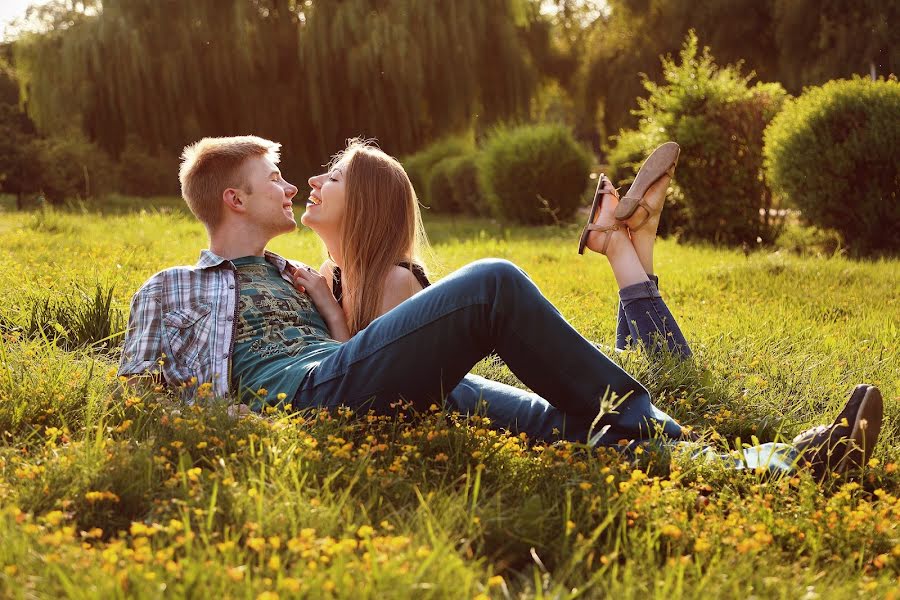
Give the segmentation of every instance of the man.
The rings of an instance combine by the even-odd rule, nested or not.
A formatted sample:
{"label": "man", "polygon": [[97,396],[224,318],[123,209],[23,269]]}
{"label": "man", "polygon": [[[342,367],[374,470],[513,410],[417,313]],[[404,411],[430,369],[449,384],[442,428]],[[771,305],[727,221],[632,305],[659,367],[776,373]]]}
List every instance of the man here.
{"label": "man", "polygon": [[[291,202],[298,189],[284,180],[277,167],[279,144],[253,136],[207,138],[185,148],[180,174],[183,197],[196,217],[206,226],[210,243],[195,267],[175,267],[153,275],[134,295],[119,374],[128,377],[158,376],[190,397],[201,387],[219,398],[250,399],[257,409],[268,403],[304,408],[348,406],[357,411],[389,413],[400,396],[422,409],[444,398],[480,359],[495,351],[534,393],[486,384],[487,410],[495,425],[545,440],[564,439],[600,445],[615,445],[621,440],[676,442],[682,435],[682,426],[652,404],[647,390],[577,333],[521,270],[507,261],[489,260],[469,264],[396,307],[345,342],[346,325],[321,294],[320,276],[302,264],[292,263],[264,248],[273,238],[296,228]],[[882,405],[877,387],[857,386],[835,423],[799,435],[793,444],[769,444],[744,450],[735,467],[789,471],[806,462],[818,476],[859,466],[869,459],[880,429]],[[603,399],[616,401],[615,410],[601,410]],[[475,406],[471,399],[458,408],[468,412]],[[710,456],[712,451],[705,448],[694,455]],[[293,282],[310,292],[300,293]]]}

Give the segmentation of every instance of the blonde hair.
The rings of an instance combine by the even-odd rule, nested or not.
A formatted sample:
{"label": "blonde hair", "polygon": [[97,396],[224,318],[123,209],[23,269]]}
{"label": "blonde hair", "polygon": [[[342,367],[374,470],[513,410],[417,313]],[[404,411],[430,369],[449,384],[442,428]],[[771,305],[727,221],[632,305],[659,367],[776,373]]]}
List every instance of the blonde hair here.
{"label": "blonde hair", "polygon": [[245,189],[248,193],[252,192],[248,187],[243,166],[248,159],[256,157],[265,157],[278,164],[280,144],[257,136],[234,136],[232,137],[207,137],[185,147],[182,154],[179,177],[183,197],[193,214],[211,230],[222,221],[222,195],[225,189],[232,187]]}
{"label": "blonde hair", "polygon": [[356,138],[348,140],[346,149],[334,156],[329,169],[342,160],[346,187],[345,195],[346,209],[341,231],[342,285],[344,306],[348,308],[348,325],[352,336],[379,316],[386,277],[392,268],[400,261],[408,261],[425,269],[420,254],[427,243],[416,194],[406,172],[399,161],[383,152],[369,141]]}

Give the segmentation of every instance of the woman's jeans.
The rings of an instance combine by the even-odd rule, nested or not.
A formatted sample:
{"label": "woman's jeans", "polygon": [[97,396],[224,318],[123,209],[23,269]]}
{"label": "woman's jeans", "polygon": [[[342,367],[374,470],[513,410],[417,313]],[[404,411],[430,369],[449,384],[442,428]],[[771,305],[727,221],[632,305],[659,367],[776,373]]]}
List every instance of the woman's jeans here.
{"label": "woman's jeans", "polygon": [[619,291],[620,301],[618,307],[616,335],[616,349],[623,350],[635,345],[640,345],[651,354],[663,348],[673,354],[686,359],[693,355],[675,319],[664,302],[658,289],[658,276],[649,275],[650,281],[629,286]]}
{"label": "woman's jeans", "polygon": [[[306,376],[293,402],[294,408],[346,406],[362,414],[371,409],[380,414],[393,414],[398,396],[424,411],[433,403],[441,404],[446,399],[447,408],[464,413],[483,412],[496,425],[546,442],[561,439],[603,445],[617,445],[620,440],[677,440],[681,434],[679,423],[653,405],[648,391],[570,326],[521,269],[504,260],[482,260],[463,267],[381,316],[323,360]],[[494,351],[533,393],[467,374],[476,363]],[[746,466],[736,459],[736,466],[759,467],[760,459],[747,456]],[[616,408],[597,418],[603,402]],[[626,315],[635,303],[624,303]],[[672,330],[666,317],[661,322]]]}

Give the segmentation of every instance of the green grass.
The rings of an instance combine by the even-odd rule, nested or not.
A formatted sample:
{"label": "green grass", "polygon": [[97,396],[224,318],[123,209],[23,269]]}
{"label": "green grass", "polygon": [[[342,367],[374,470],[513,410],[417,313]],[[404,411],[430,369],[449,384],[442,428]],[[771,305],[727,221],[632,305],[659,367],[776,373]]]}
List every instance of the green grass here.
{"label": "green grass", "polygon": [[[188,408],[157,392],[138,394],[115,379],[116,341],[102,325],[127,315],[129,297],[148,276],[167,265],[193,263],[206,240],[202,228],[179,210],[97,215],[80,211],[16,213],[6,210],[0,224],[0,597],[61,597],[317,597],[376,598],[763,597],[891,597],[900,583],[900,366],[897,329],[900,319],[898,261],[856,262],[763,251],[751,254],[661,241],[656,255],[662,291],[697,354],[691,364],[652,363],[635,353],[616,357],[655,394],[658,404],[723,447],[788,437],[834,416],[855,382],[879,384],[885,397],[886,422],[872,465],[856,481],[835,480],[818,487],[807,475],[776,479],[647,454],[635,467],[607,452],[571,447],[526,446],[522,440],[497,433],[477,418],[466,422],[439,412],[403,419],[349,420],[343,417],[281,415],[232,422],[219,406]],[[489,221],[431,219],[427,224],[434,246],[433,271],[437,276],[486,255],[508,258],[521,265],[579,330],[600,344],[613,345],[616,299],[614,281],[601,256],[576,256],[577,228],[509,229]],[[312,233],[300,232],[274,240],[271,249],[317,266],[324,252]],[[516,378],[503,367],[485,361],[475,371],[514,383]]]}

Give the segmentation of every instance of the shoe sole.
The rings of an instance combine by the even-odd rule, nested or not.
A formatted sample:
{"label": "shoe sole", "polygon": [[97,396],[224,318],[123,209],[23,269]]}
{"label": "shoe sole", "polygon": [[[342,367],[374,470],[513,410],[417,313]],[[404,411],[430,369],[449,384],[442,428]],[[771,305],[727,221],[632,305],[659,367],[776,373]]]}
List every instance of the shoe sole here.
{"label": "shoe sole", "polygon": [[579,241],[578,254],[583,255],[590,232],[588,226],[593,223],[599,211],[604,193],[602,193],[604,181],[608,179],[602,172],[598,178],[598,184],[594,195],[590,213],[586,225],[583,230]]}
{"label": "shoe sole", "polygon": [[843,474],[849,470],[860,468],[868,463],[879,436],[883,417],[883,400],[879,388],[872,386],[868,386],[854,418],[849,439],[848,449],[833,471]]}
{"label": "shoe sole", "polygon": [[674,142],[666,142],[654,150],[647,158],[639,170],[634,181],[628,191],[620,200],[615,213],[615,218],[621,222],[632,217],[639,206],[638,201],[643,198],[649,188],[662,177],[668,174],[677,164],[680,153],[680,146]]}

